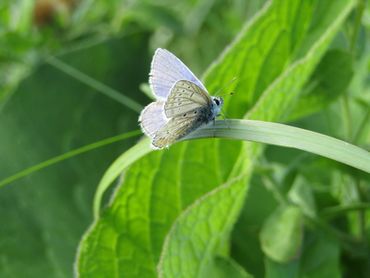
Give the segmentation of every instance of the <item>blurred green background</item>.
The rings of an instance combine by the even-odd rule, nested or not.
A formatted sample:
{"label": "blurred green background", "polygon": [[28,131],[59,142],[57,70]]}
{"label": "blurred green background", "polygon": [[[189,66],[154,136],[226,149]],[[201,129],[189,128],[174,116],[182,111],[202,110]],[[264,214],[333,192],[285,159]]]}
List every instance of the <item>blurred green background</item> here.
{"label": "blurred green background", "polygon": [[[108,97],[105,90],[97,90],[94,83],[76,73],[74,69],[111,88],[142,106],[151,101],[141,89],[147,81],[152,54],[157,47],[168,48],[179,57],[199,76],[234,38],[248,19],[263,7],[265,0],[214,0],[162,1],[44,0],[2,0],[0,7],[0,180],[25,168],[84,145],[115,135],[137,129],[138,110],[136,106]],[[2,188],[0,192],[0,277],[62,277],[71,277],[78,241],[92,221],[92,199],[97,185],[103,173],[117,156],[137,142],[135,138],[95,150],[35,173]],[[305,93],[290,119],[292,124],[340,138],[370,150],[369,104],[370,100],[370,8],[366,1],[358,1],[359,5],[347,21],[306,86],[307,92],[324,93],[322,98],[313,98],[309,93]],[[286,189],[294,183],[311,184],[318,204],[323,206],[336,203],[333,196],[345,199],[348,204],[354,201],[368,202],[370,194],[368,175],[330,161],[297,151],[269,147],[257,167],[245,207],[233,234],[232,256],[258,278],[266,272],[262,252],[258,246],[258,232],[264,220],[277,204],[265,184],[267,177]],[[348,277],[370,277],[369,245],[362,248],[357,255],[343,253],[341,270]],[[370,240],[370,224],[357,221],[358,214],[354,213],[347,218],[340,218],[338,225],[347,229],[355,235],[361,235]],[[348,276],[355,268],[359,276]]]}

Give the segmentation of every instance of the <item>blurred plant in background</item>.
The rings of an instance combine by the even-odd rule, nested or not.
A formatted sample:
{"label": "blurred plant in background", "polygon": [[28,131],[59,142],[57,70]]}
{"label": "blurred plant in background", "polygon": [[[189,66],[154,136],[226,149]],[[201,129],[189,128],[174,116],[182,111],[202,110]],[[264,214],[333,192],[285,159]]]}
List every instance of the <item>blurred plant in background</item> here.
{"label": "blurred plant in background", "polygon": [[148,32],[149,46],[151,51],[159,45],[167,45],[177,49],[181,54],[195,62],[195,68],[199,71],[205,67],[222,50],[224,45],[231,40],[246,19],[262,6],[263,1],[217,1],[213,0],[199,1],[180,1],[176,3],[169,1],[122,1],[40,0],[18,0],[16,1],[3,1],[0,5],[1,19],[1,63],[4,70],[7,74],[1,80],[3,98],[15,88],[19,82],[49,54],[60,55],[82,50],[107,41],[136,33]]}
{"label": "blurred plant in background", "polygon": [[[168,48],[189,65],[198,76],[212,64],[223,50],[238,34],[243,27],[265,4],[266,0],[195,0],[181,1],[111,0],[3,0],[0,4],[0,178],[4,179],[23,169],[60,154],[107,137],[137,129],[138,110],[150,101],[140,89],[147,82],[151,56],[156,47]],[[337,242],[327,241],[314,227],[321,224],[305,223],[308,231],[304,241],[306,277],[324,277],[324,273],[350,276],[355,270],[359,277],[367,277],[370,273],[369,250],[370,231],[369,204],[370,199],[369,176],[357,170],[305,153],[269,146],[257,163],[244,207],[231,236],[231,254],[234,260],[256,277],[291,277],[299,267],[297,260],[279,264],[272,259],[276,251],[265,246],[270,236],[266,230],[277,221],[285,217],[300,218],[300,214],[293,210],[287,212],[279,209],[277,199],[282,198],[305,208],[308,215],[321,215],[336,227],[347,232],[354,244],[342,252]],[[91,212],[93,194],[102,175],[115,158],[135,143],[136,138],[99,149],[60,163],[44,171],[38,172],[0,189],[0,217],[3,223],[0,227],[0,277],[71,277],[77,249],[81,237],[93,220]],[[360,0],[304,86],[296,105],[287,112],[286,119],[295,125],[337,137],[365,148],[370,149],[370,5]],[[313,260],[320,252],[329,259]],[[323,14],[318,14],[313,18],[319,24]],[[301,223],[292,230],[300,230]],[[251,98],[251,105],[258,101]],[[328,234],[337,232],[329,229]],[[348,236],[340,233],[339,238]]]}

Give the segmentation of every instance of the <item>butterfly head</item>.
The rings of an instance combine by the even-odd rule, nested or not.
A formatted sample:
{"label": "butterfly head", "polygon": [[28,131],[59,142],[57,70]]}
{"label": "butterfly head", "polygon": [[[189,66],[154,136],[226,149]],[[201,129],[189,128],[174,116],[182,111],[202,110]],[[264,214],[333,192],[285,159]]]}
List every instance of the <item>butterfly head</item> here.
{"label": "butterfly head", "polygon": [[219,115],[222,108],[224,102],[222,97],[212,97],[213,108],[213,112],[215,116],[218,116]]}

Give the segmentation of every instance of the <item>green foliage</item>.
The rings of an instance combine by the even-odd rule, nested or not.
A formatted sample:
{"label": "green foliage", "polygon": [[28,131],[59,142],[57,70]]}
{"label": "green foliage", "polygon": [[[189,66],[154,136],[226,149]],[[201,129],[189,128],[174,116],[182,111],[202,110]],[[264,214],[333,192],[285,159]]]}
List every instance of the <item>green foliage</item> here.
{"label": "green foliage", "polygon": [[303,233],[303,216],[301,211],[299,208],[292,206],[279,207],[270,217],[269,216],[266,220],[260,234],[261,240],[261,248],[267,256],[277,262],[288,262],[297,257],[302,243]]}
{"label": "green foliage", "polygon": [[[19,0],[0,2],[0,70],[4,73],[0,79],[0,170],[0,185],[5,185],[7,177],[38,163],[71,150],[98,140],[137,129],[137,111],[149,101],[139,87],[145,91],[151,55],[156,47],[167,47],[183,60],[196,74],[205,70],[203,81],[211,93],[221,89],[236,93],[225,102],[226,118],[250,119],[218,121],[217,125],[194,132],[192,138],[219,136],[238,140],[210,138],[180,142],[163,151],[150,151],[148,137],[137,141],[131,140],[63,162],[47,170],[31,175],[38,166],[26,171],[29,175],[24,180],[2,187],[0,193],[1,217],[6,225],[0,226],[0,277],[71,277],[73,270],[78,277],[340,277],[356,273],[361,277],[369,277],[370,229],[370,181],[368,169],[370,138],[370,86],[369,82],[370,42],[369,6],[362,0],[321,1],[317,0],[227,1],[202,0],[198,1],[75,1],[71,0],[39,1]],[[266,147],[249,141],[292,147],[329,157],[334,161],[300,151],[279,147]],[[319,134],[275,123],[290,121],[297,126],[339,138],[352,144]],[[42,2],[51,4],[46,17],[40,14]]]}
{"label": "green foliage", "polygon": [[[311,79],[307,84],[306,92],[300,98],[289,118],[294,119],[302,117],[324,109],[334,100],[340,96],[346,90],[353,75],[352,55],[346,51],[335,49],[333,50],[329,50],[322,59],[312,75]],[[335,82],[331,81],[335,80]]]}
{"label": "green foliage", "polygon": [[241,267],[232,260],[232,258],[218,257],[217,257],[213,260],[215,260],[215,273],[211,273],[212,277],[223,278],[231,277],[242,278],[247,278],[254,277],[248,273]]}

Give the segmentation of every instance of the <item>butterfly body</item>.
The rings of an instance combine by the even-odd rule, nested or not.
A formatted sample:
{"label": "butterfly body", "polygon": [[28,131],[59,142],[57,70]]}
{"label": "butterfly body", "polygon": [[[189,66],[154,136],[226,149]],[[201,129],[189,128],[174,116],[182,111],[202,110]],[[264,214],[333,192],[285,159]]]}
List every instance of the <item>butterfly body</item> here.
{"label": "butterfly body", "polygon": [[152,147],[156,149],[160,149],[168,146],[201,126],[213,121],[220,113],[223,103],[223,99],[219,97],[211,97],[206,90],[204,86],[178,58],[166,50],[158,49],[154,55],[150,77],[150,85],[158,101],[150,103],[142,112],[139,119],[142,130],[152,139]]}

